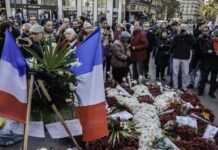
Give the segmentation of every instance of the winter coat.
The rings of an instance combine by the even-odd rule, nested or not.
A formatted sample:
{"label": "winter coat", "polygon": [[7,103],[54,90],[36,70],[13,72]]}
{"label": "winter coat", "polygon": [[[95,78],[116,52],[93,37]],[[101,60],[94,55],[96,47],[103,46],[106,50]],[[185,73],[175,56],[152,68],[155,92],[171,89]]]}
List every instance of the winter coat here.
{"label": "winter coat", "polygon": [[216,70],[218,69],[217,65],[218,67],[217,60],[217,56],[213,48],[213,41],[211,37],[209,36],[204,35],[200,35],[198,41],[198,46],[199,52],[201,63],[201,68],[204,70]]}
{"label": "winter coat", "polygon": [[160,67],[165,67],[169,64],[170,54],[170,42],[166,39],[161,39],[156,53],[155,58],[155,64]]}
{"label": "winter coat", "polygon": [[173,40],[171,49],[172,49],[173,58],[186,60],[190,59],[191,51],[192,48],[194,43],[194,39],[191,35],[187,34],[180,34],[176,36],[175,37]]}
{"label": "winter coat", "polygon": [[131,56],[132,60],[139,61],[143,61],[147,59],[148,59],[147,53],[148,54],[146,47],[147,49],[148,45],[148,41],[146,37],[144,32],[140,30],[137,30],[133,31],[133,33],[131,41],[131,47],[135,47],[135,50],[132,49],[131,54]]}
{"label": "winter coat", "polygon": [[112,45],[112,54],[111,63],[112,67],[119,68],[129,67],[128,66],[128,61],[127,48],[126,50],[124,46],[120,41],[116,40]]}

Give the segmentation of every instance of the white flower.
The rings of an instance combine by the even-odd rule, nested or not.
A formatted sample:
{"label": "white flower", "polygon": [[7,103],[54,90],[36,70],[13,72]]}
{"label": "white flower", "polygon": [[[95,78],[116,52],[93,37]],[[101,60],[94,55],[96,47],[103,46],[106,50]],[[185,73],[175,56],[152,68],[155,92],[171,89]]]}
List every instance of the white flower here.
{"label": "white flower", "polygon": [[131,89],[135,91],[133,96],[126,96],[122,94],[119,90],[115,88],[116,89],[107,88],[106,91],[108,96],[115,97],[117,100],[119,104],[127,106],[132,112],[133,114],[133,120],[136,125],[136,130],[140,133],[139,138],[139,150],[152,150],[152,145],[155,139],[159,139],[163,137],[161,126],[158,114],[164,110],[167,109],[169,103],[174,100],[176,99],[176,93],[171,91],[168,91],[159,96],[155,98],[155,102],[154,105],[149,104],[145,103],[139,103],[137,97],[142,96],[148,95],[152,97],[151,94],[146,86],[142,85],[137,85]]}
{"label": "white flower", "polygon": [[56,48],[57,44],[58,43],[52,42],[52,48]]}
{"label": "white flower", "polygon": [[82,65],[81,62],[79,62],[78,58],[76,61],[71,63],[70,66],[73,67],[78,67]]}

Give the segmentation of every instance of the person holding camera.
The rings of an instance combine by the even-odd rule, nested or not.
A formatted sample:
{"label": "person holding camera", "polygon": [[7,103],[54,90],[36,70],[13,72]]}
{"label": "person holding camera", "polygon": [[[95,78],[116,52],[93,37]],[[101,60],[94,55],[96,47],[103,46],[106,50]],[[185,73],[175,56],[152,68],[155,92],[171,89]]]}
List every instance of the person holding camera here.
{"label": "person holding camera", "polygon": [[32,55],[24,49],[28,49],[35,52],[35,53],[39,55],[39,57],[42,57],[41,41],[43,38],[43,27],[41,25],[35,24],[30,28],[30,33],[28,37],[23,37],[21,36],[17,38],[17,42],[18,46],[22,47],[23,49],[24,56],[25,58],[29,58],[33,56]]}

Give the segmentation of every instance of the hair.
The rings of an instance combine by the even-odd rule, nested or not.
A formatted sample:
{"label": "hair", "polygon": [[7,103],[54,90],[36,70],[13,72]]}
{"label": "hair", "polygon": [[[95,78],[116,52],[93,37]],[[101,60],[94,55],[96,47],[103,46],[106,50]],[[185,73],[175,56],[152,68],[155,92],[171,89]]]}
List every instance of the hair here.
{"label": "hair", "polygon": [[78,17],[80,18],[80,21],[81,19],[84,23],[86,20],[87,19],[83,16]]}
{"label": "hair", "polygon": [[104,23],[102,22],[106,21],[106,17],[101,17],[100,19],[100,23]]}

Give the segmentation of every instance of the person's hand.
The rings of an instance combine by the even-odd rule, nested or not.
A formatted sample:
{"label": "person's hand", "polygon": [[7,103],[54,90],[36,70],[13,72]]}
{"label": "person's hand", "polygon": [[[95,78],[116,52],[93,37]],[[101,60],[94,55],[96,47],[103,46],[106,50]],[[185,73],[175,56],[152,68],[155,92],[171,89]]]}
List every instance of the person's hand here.
{"label": "person's hand", "polygon": [[136,49],[135,46],[132,46],[132,50],[135,50]]}
{"label": "person's hand", "polygon": [[63,24],[59,27],[59,31],[63,31],[67,28],[67,24]]}
{"label": "person's hand", "polygon": [[[27,36],[26,38],[18,37],[16,40],[16,45],[17,43],[18,47],[31,47],[32,43],[32,42]],[[20,43],[19,40],[27,41],[24,43]]]}

